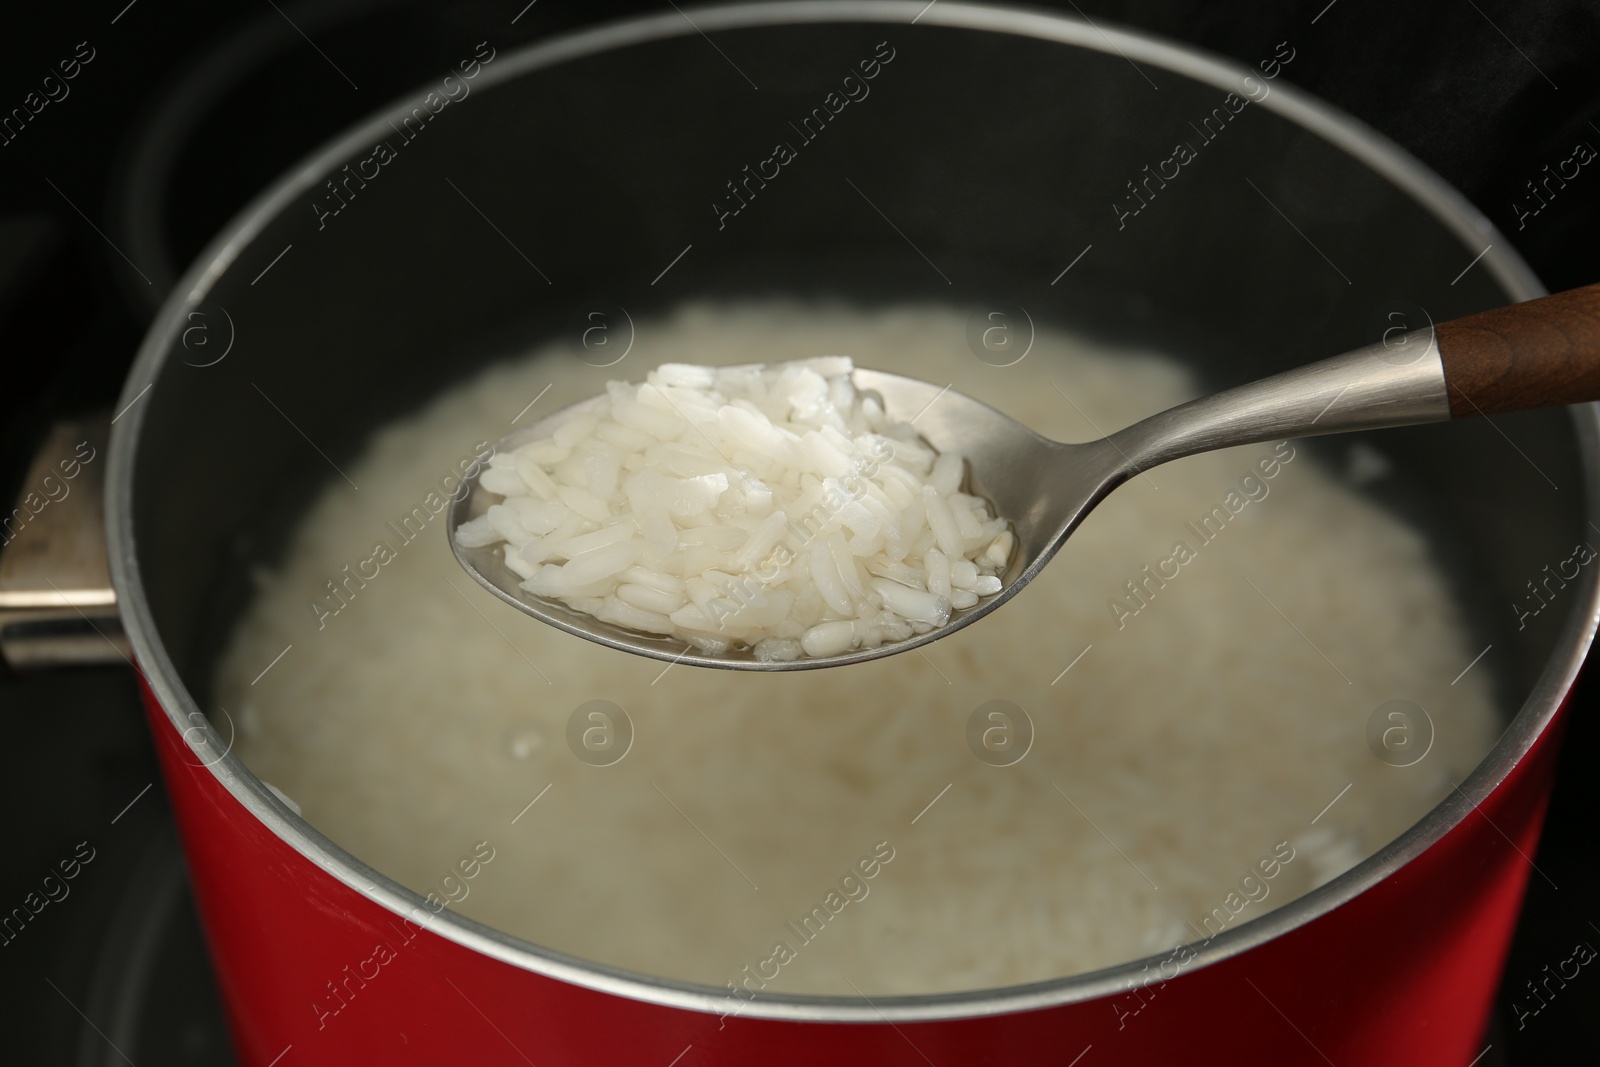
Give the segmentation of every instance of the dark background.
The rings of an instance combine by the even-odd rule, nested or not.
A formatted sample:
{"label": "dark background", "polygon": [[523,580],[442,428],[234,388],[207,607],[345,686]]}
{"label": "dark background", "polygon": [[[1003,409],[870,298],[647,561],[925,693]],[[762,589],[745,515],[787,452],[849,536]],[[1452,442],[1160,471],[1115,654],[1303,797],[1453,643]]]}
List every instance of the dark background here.
{"label": "dark background", "polygon": [[[269,60],[254,77],[216,90],[215,119],[198,126],[162,202],[181,267],[245,200],[313,146],[433,73],[467,44],[489,37],[498,49],[593,21],[670,5],[541,0],[508,25],[527,0],[427,4],[362,0],[295,4],[100,0],[87,4],[20,5],[0,16],[0,114],[7,113],[83,40],[96,50],[65,99],[46,107],[0,154],[0,495],[8,505],[47,422],[64,413],[110,406],[166,277],[155,264],[124,260],[128,215],[150,205],[126,203],[129,160],[160,110],[190,74],[228,41],[255,41]],[[1512,201],[1528,199],[1523,184],[1568,157],[1580,140],[1600,149],[1600,4],[1458,0],[1402,4],[1364,0],[1295,3],[1070,0],[1041,6],[1152,31],[1253,65],[1286,39],[1297,51],[1284,77],[1361,119],[1418,157],[1481,209],[1554,291],[1600,280],[1600,162],[1585,167],[1536,215],[1520,220]],[[109,1003],[103,964],[152,850],[167,847],[167,817],[156,772],[127,669],[98,668],[24,677],[0,675],[0,812],[5,813],[6,859],[0,871],[0,910],[14,906],[81,840],[98,850],[64,902],[50,906],[0,953],[0,1060],[33,1064],[103,1062],[108,1053],[96,1030],[113,1024],[94,1013]],[[1519,1031],[1509,1008],[1525,981],[1570,955],[1578,941],[1600,944],[1600,875],[1590,833],[1600,728],[1588,712],[1593,681],[1580,687],[1545,838],[1500,997],[1492,1063],[1592,1062],[1600,979],[1584,973]],[[182,992],[170,1062],[204,1062],[218,1051],[212,996],[202,987]],[[198,951],[174,933],[171,953]]]}

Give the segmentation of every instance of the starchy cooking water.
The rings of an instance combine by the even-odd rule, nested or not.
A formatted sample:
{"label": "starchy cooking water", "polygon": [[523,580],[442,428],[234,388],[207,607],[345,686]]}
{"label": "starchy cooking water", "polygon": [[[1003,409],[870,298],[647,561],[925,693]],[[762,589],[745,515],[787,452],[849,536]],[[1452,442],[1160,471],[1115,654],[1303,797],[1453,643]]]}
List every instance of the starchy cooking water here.
{"label": "starchy cooking water", "polygon": [[[1135,478],[1094,511],[1040,578],[995,614],[926,648],[850,667],[773,675],[665,665],[578,639],[508,609],[459,571],[437,502],[534,397],[536,418],[666,362],[729,364],[847,354],[859,365],[952,385],[1058,440],[1088,440],[1200,393],[1176,361],[1041,330],[1021,363],[993,368],[966,350],[964,315],[928,306],[885,311],[775,304],[689,307],[640,329],[626,362],[596,371],[557,345],[504,361],[377,432],[364,456],[324,490],[233,634],[215,694],[241,721],[236,749],[251,769],[295,801],[313,825],[368,864],[468,917],[576,957],[731,991],[906,994],[972,989],[1064,976],[1158,953],[1255,919],[1347,869],[1420,818],[1485,755],[1499,728],[1484,670],[1453,680],[1472,656],[1458,611],[1422,537],[1290,443],[1250,446],[1182,460]],[[1405,717],[1421,758],[1372,746],[1369,727],[1397,699],[1426,712]]]}

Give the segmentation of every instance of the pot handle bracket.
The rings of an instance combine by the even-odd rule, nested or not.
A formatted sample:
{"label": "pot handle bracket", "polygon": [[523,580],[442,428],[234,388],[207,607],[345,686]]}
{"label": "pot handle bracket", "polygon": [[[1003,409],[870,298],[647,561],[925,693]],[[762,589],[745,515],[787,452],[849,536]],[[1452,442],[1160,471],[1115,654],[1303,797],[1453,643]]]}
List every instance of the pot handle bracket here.
{"label": "pot handle bracket", "polygon": [[130,651],[121,623],[109,574],[104,515],[104,474],[110,425],[108,413],[54,422],[31,463],[14,506],[0,514],[0,662],[15,670],[128,662]]}

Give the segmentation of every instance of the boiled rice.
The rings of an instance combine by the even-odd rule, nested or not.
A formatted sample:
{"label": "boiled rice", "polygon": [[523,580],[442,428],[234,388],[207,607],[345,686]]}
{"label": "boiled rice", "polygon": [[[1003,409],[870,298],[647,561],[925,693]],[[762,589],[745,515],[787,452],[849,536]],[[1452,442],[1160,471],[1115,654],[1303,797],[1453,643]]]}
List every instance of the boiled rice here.
{"label": "boiled rice", "polygon": [[944,626],[952,614],[998,592],[1014,538],[983,500],[960,491],[966,464],[957,453],[936,454],[909,425],[889,417],[876,397],[857,393],[849,356],[826,356],[767,366],[661,365],[638,386],[612,381],[598,404],[532,441],[491,457],[480,484],[501,500],[454,531],[458,542],[469,549],[497,545],[524,590],[629,629],[679,638],[706,651],[751,648],[759,661],[789,661],[881,646]]}
{"label": "boiled rice", "polygon": [[[541,945],[621,968],[723,988],[765,957],[879,840],[896,856],[768,986],[768,991],[884,995],[982,988],[1073,974],[1158,952],[1267,913],[1375,852],[1446,796],[1487,751],[1498,731],[1487,660],[1453,682],[1476,653],[1425,538],[1302,453],[1122,629],[1107,606],[1273,447],[1253,446],[1182,460],[1134,480],[1100,505],[1036,582],[991,617],[921,650],[853,667],[765,676],[664,664],[608,650],[516,614],[462,575],[440,527],[403,546],[387,531],[474,447],[549,386],[527,419],[602,392],[607,378],[666,362],[736,362],[755,350],[776,361],[847,351],[864,365],[946,383],[1060,440],[1083,440],[1199,394],[1195,381],[1174,361],[1041,330],[1027,359],[1007,369],[981,364],[965,347],[965,315],[927,306],[871,314],[834,306],[689,306],[665,321],[643,323],[626,367],[590,371],[558,344],[495,366],[376,433],[365,456],[324,489],[233,635],[214,693],[241,728],[235,751],[301,806],[309,822],[371,866],[424,893],[483,839],[498,852],[453,910]],[[1366,745],[1373,709],[1397,697],[1425,707],[1436,729],[1431,750],[1415,767],[1387,766]],[[621,761],[601,768],[577,759],[566,743],[569,717],[595,698],[614,702],[632,721],[633,745]],[[1026,757],[1006,768],[982,763],[966,745],[969,718],[996,698],[1021,707],[1035,727]],[[329,619],[307,606],[381,538],[397,553]],[[1282,842],[1295,852],[1261,899],[1232,914],[1242,879]],[[645,611],[675,585],[659,580],[632,593]]]}

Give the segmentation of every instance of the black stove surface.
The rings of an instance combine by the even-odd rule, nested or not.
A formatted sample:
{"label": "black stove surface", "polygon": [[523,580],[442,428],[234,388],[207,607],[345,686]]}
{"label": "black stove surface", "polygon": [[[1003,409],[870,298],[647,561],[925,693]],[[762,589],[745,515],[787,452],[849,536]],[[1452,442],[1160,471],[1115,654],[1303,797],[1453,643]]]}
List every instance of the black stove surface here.
{"label": "black stove surface", "polygon": [[[92,52],[65,95],[13,127],[0,127],[0,501],[13,499],[30,453],[53,418],[112,406],[146,321],[171,279],[240,205],[305,151],[450,60],[461,41],[490,37],[502,48],[606,17],[672,7],[647,0],[600,5],[354,0],[257,6],[115,1],[10,12],[0,33],[0,117],[20,105],[62,61]],[[18,931],[0,937],[0,1061],[21,1064],[231,1064],[223,1017],[130,670],[118,667],[0,676],[0,796],[9,858],[0,872],[0,913],[20,905],[62,861],[78,861],[77,875]],[[1523,184],[1570,155],[1577,141],[1600,147],[1600,15],[1591,2],[1515,6],[1504,0],[1397,5],[1355,0],[1276,6],[1148,0],[1040,4],[1161,33],[1251,63],[1288,39],[1298,54],[1285,76],[1383,131],[1465,193],[1503,230],[1552,290],[1597,281],[1600,175],[1583,172],[1535,215]],[[1569,1053],[1594,1049],[1600,978],[1578,977],[1533,1015],[1524,984],[1569,956],[1577,943],[1600,944],[1600,874],[1590,824],[1600,786],[1587,767],[1600,747],[1591,676],[1576,692],[1556,792],[1480,1065],[1569,1062]]]}

